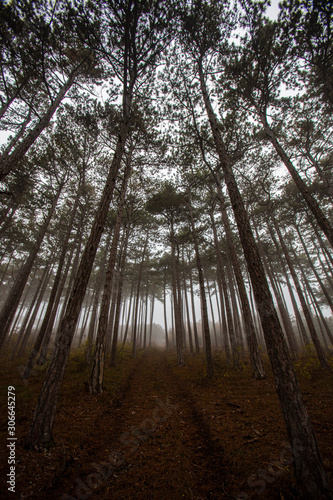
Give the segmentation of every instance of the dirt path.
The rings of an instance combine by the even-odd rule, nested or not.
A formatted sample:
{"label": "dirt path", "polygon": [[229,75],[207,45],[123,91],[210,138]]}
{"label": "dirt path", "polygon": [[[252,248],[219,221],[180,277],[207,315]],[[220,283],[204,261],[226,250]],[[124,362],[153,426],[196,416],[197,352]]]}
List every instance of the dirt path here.
{"label": "dirt path", "polygon": [[106,408],[103,414],[98,417],[92,426],[94,436],[100,427],[99,440],[87,435],[85,463],[69,464],[68,472],[56,480],[44,494],[49,498],[56,498],[127,499],[207,499],[228,498],[223,493],[223,484],[225,476],[222,445],[212,439],[209,428],[187,389],[176,378],[163,353],[156,350],[143,355],[136,365],[128,380],[116,405],[112,408]]}

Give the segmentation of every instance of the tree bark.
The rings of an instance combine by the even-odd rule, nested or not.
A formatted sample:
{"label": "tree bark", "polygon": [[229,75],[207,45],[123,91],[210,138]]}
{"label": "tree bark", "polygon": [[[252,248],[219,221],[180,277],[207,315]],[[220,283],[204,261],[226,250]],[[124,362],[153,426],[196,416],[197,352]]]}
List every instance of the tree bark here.
{"label": "tree bark", "polygon": [[121,226],[126,194],[128,180],[130,175],[130,167],[126,167],[123,180],[116,218],[109,258],[105,277],[105,281],[99,318],[94,359],[89,384],[89,392],[92,394],[101,394],[103,389],[103,384],[106,344],[106,338],[108,323],[109,311],[113,282],[114,269],[116,260]]}
{"label": "tree bark", "polygon": [[76,276],[70,298],[64,315],[59,328],[59,334],[55,344],[52,357],[37,404],[32,424],[27,435],[25,443],[27,447],[39,449],[43,449],[52,439],[52,431],[59,392],[61,388],[69,355],[71,344],[93,264],[105,223],[124,151],[125,145],[129,130],[129,109],[121,127],[114,155],[103,192],[95,218]]}
{"label": "tree bark", "polygon": [[316,200],[309,192],[307,187],[288,156],[281,145],[278,141],[273,131],[267,121],[266,114],[259,112],[260,118],[268,138],[275,149],[278,155],[290,173],[295,183],[316,220],[319,226],[326,236],[332,247],[333,247],[333,228],[329,221],[320,208]]}
{"label": "tree bark", "polygon": [[118,339],[119,323],[121,304],[123,285],[124,279],[127,250],[128,243],[130,232],[130,221],[127,225],[125,239],[123,248],[122,253],[120,265],[119,284],[117,294],[116,312],[115,315],[113,332],[111,348],[111,354],[109,366],[114,367],[116,366],[116,358]]}
{"label": "tree bark", "polygon": [[179,277],[178,279],[177,272],[176,254],[175,247],[175,238],[173,225],[173,221],[171,221],[170,234],[171,249],[172,271],[172,281],[173,303],[174,311],[175,331],[177,354],[177,360],[178,366],[183,366],[185,361],[184,356],[183,335],[182,324],[182,319],[181,306],[179,302],[178,285]]}
{"label": "tree bark", "polygon": [[58,107],[68,91],[72,86],[75,80],[77,71],[73,71],[65,83],[60,89],[56,97],[44,115],[11,154],[8,152],[0,155],[0,181],[4,179],[15,167],[17,164],[24,156],[32,145],[47,126]]}
{"label": "tree bark", "polygon": [[210,333],[209,329],[208,314],[204,281],[201,261],[197,236],[194,220],[192,207],[190,205],[189,210],[191,225],[191,230],[194,244],[198,273],[200,294],[201,298],[202,320],[203,333],[205,353],[206,357],[206,362],[207,378],[213,378],[213,365]]}
{"label": "tree bark", "polygon": [[247,341],[249,349],[251,364],[253,372],[253,377],[258,380],[264,379],[266,376],[263,366],[259,350],[259,346],[254,323],[252,316],[248,298],[239,262],[234,244],[234,240],[227,212],[221,184],[221,179],[219,174],[217,174],[216,179],[217,183],[218,195],[223,224],[225,230],[228,248],[233,267],[240,296],[241,304],[245,327]]}
{"label": "tree bark", "polygon": [[202,93],[216,148],[224,174],[239,233],[251,279],[256,302],[275,379],[277,393],[279,397],[290,443],[293,451],[296,476],[300,489],[306,492],[307,498],[316,499],[320,498],[327,499],[331,498],[329,480],[320,455],[312,426],[303,401],[294,370],[284,338],[282,329],[276,313],[263,267],[251,228],[249,220],[232,170],[231,163],[221,136],[219,124],[211,105],[205,83],[201,58],[198,62],[199,75]]}
{"label": "tree bark", "polygon": [[136,300],[135,307],[135,312],[133,328],[132,341],[132,354],[133,358],[136,358],[137,350],[137,345],[138,315],[138,311],[140,295],[140,291],[142,276],[145,257],[147,245],[148,245],[148,230],[147,233],[146,238],[145,240],[142,255],[142,259],[139,268],[139,272],[137,284]]}

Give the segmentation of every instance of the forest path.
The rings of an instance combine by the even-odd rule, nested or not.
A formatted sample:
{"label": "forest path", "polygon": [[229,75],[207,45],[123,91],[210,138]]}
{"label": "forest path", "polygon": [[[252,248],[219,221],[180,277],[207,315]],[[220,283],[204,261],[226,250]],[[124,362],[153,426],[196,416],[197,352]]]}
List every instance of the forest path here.
{"label": "forest path", "polygon": [[[208,427],[187,388],[176,378],[163,352],[156,350],[144,353],[135,366],[124,387],[117,405],[101,418],[95,425],[100,425],[103,430],[102,442],[89,450],[89,463],[84,464],[79,473],[77,467],[58,482],[57,487],[48,492],[51,498],[131,499],[206,499],[228,498],[223,493],[223,483],[225,479],[225,473],[223,465],[223,451],[217,442],[213,440]],[[66,491],[69,496],[56,495],[56,491]],[[105,419],[109,419],[109,432],[106,432]],[[87,447],[90,440],[87,435]]]}

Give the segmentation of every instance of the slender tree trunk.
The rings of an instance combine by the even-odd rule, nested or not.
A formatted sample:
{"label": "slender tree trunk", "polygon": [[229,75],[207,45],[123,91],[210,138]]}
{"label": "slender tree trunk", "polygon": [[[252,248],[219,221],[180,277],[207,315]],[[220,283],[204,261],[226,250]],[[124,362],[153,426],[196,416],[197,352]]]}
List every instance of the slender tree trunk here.
{"label": "slender tree trunk", "polygon": [[[316,298],[311,287],[303,268],[297,256],[295,251],[292,249],[292,251],[294,258],[297,263],[298,266],[301,271],[302,276],[304,285],[304,290],[307,290],[309,294],[309,297],[311,297],[314,304],[314,310],[318,312],[321,319],[326,329],[331,344],[333,344],[333,337],[331,332],[324,318]],[[318,324],[320,324],[320,321],[318,316]],[[326,341],[325,335],[324,333],[323,337]]]}
{"label": "slender tree trunk", "polygon": [[268,264],[266,258],[265,260],[263,255],[263,261],[266,262],[266,266],[267,274],[270,280],[273,291],[276,298],[277,303],[286,334],[292,358],[296,360],[297,354],[297,350],[296,339],[295,339],[291,321],[288,312],[285,307],[280,293],[277,287],[272,270]]}
{"label": "slender tree trunk", "polygon": [[209,282],[207,276],[206,279],[206,285],[209,302],[211,315],[211,319],[214,335],[215,346],[217,346],[217,333],[216,329],[214,312],[213,307],[212,299],[210,291],[210,287]]}
{"label": "slender tree trunk", "polygon": [[163,292],[163,303],[164,319],[165,333],[166,349],[168,352],[169,348],[168,329],[167,322],[167,318],[166,299],[166,273],[164,272]]}
{"label": "slender tree trunk", "polygon": [[119,276],[120,268],[119,270],[120,263],[119,260],[116,264],[114,274],[112,290],[111,301],[110,307],[109,318],[107,327],[106,340],[105,357],[106,357],[110,349],[112,339],[112,335],[114,327],[115,314],[116,308],[117,299],[119,284]]}
{"label": "slender tree trunk", "polygon": [[289,253],[283,238],[279,227],[275,221],[273,221],[275,230],[277,234],[284,254],[292,277],[294,282],[307,324],[314,345],[320,362],[323,368],[328,370],[329,366],[324,352],[322,347],[319,341],[312,319],[310,312],[306,304],[302,290],[298,279],[297,274],[292,263]]}
{"label": "slender tree trunk", "polygon": [[216,177],[218,196],[224,229],[226,234],[227,243],[231,260],[235,275],[240,297],[245,327],[246,331],[246,335],[254,378],[258,380],[264,379],[266,376],[261,359],[256,331],[250,308],[248,297],[245,286],[238,257],[236,251],[233,234],[230,225],[221,184],[221,178],[218,173],[215,177]]}
{"label": "slender tree trunk", "polygon": [[[132,310],[131,308],[133,299],[134,291],[134,280],[133,278],[132,282],[130,295],[128,311],[128,315],[126,325],[124,334],[123,339],[123,345],[127,344],[126,343],[127,338],[128,334],[130,318],[131,316]],[[136,264],[136,260],[134,264],[134,265]]]}
{"label": "slender tree trunk", "polygon": [[93,345],[96,328],[97,317],[98,317],[99,300],[101,289],[100,281],[98,280],[98,284],[95,289],[91,315],[89,323],[89,326],[87,338],[87,342],[85,346],[85,360],[88,365],[91,364]]}
{"label": "slender tree trunk", "polygon": [[[224,268],[219,241],[218,242],[216,227],[214,217],[212,212],[210,212],[210,216],[211,220],[217,259],[218,274],[221,283],[223,294],[226,313],[228,329],[228,332],[231,348],[233,363],[233,367],[238,368],[239,366],[239,360],[237,348],[233,321],[231,308],[228,294],[227,285]],[[225,337],[225,344],[226,358],[230,357],[229,351],[229,345]]]}
{"label": "slender tree trunk", "polygon": [[333,229],[329,221],[320,208],[314,197],[310,194],[306,185],[295,168],[293,164],[281,145],[278,141],[273,131],[267,121],[266,114],[259,112],[260,118],[268,138],[272,144],[280,158],[290,173],[295,183],[316,220],[319,226],[326,236],[332,247],[333,247]]}
{"label": "slender tree trunk", "polygon": [[[19,357],[23,356],[26,348],[27,343],[31,334],[37,315],[41,305],[50,276],[52,272],[53,266],[51,268],[51,263],[47,267],[47,273],[44,279],[42,283],[41,281],[41,286],[38,297],[35,304],[34,309],[31,315],[28,323],[25,329],[21,344],[18,351],[18,355]],[[24,370],[21,376],[24,380]]]}
{"label": "slender tree trunk", "polygon": [[145,258],[146,250],[148,242],[148,230],[147,233],[144,245],[142,255],[142,259],[139,268],[139,272],[137,284],[136,300],[135,309],[135,314],[133,328],[133,334],[132,338],[133,343],[132,348],[132,354],[133,358],[136,358],[137,350],[137,344],[138,314],[138,310],[140,295],[140,290],[142,277],[143,269]]}
{"label": "slender tree trunk", "polygon": [[73,71],[64,85],[60,89],[56,97],[42,118],[37,123],[24,139],[11,154],[7,153],[0,155],[0,181],[4,179],[16,166],[39,136],[48,125],[56,110],[68,91],[73,85],[76,75],[76,71]]}
{"label": "slender tree trunk", "polygon": [[104,369],[106,350],[106,338],[108,323],[110,301],[112,292],[114,269],[116,261],[120,233],[124,206],[128,181],[130,174],[130,166],[128,165],[125,170],[117,212],[110,253],[105,277],[105,281],[97,333],[94,358],[89,384],[89,392],[92,394],[98,394],[102,393],[103,387]]}
{"label": "slender tree trunk", "polygon": [[333,302],[317,271],[308,251],[307,247],[302,236],[298,226],[296,224],[296,230],[300,239],[304,250],[307,256],[310,266],[313,271],[316,278],[324,294],[328,304],[331,309],[331,310],[333,314]]}
{"label": "slender tree trunk", "polygon": [[290,443],[294,453],[294,461],[296,477],[301,489],[306,493],[307,497],[313,499],[323,498],[331,499],[329,480],[320,455],[312,426],[303,401],[287,346],[284,339],[283,332],[276,313],[263,267],[251,228],[248,216],[243,203],[221,135],[218,121],[213,111],[205,84],[201,58],[198,65],[202,93],[215,143],[223,171],[244,252],[252,283],[258,311],[260,315],[262,326],[275,380],[277,393],[279,397]]}
{"label": "slender tree trunk", "polygon": [[66,311],[59,328],[59,334],[53,350],[53,354],[37,404],[32,424],[26,438],[26,447],[42,449],[52,440],[52,430],[58,397],[62,384],[69,355],[71,344],[95,257],[107,216],[122,158],[129,129],[128,118],[129,114],[128,110],[120,131],[116,148],[107,179],[95,218],[85,249],[83,253]]}
{"label": "slender tree trunk", "polygon": [[[187,290],[185,273],[184,266],[183,268],[184,272],[183,273],[184,293],[185,301],[185,305],[187,321],[188,333],[189,337],[189,341],[190,353],[193,354],[194,352],[193,340],[190,322],[190,315],[188,299],[187,294]],[[184,265],[184,259],[183,261],[183,267]]]}
{"label": "slender tree trunk", "polygon": [[[221,335],[222,333],[222,321],[221,308],[218,297],[218,292],[216,280],[214,280],[214,285],[215,297],[216,305],[218,313],[219,323],[219,328]],[[218,341],[217,346],[219,345],[219,342]]]}
{"label": "slender tree trunk", "polygon": [[9,330],[17,308],[34,263],[43,240],[56,207],[63,185],[61,183],[53,200],[48,214],[43,224],[39,230],[35,243],[25,263],[22,267],[8,296],[0,315],[0,323],[2,327],[0,334],[0,348],[1,348]]}
{"label": "slender tree trunk", "polygon": [[281,250],[276,239],[275,234],[273,230],[269,224],[268,226],[271,237],[277,251],[277,253],[283,273],[285,278],[289,293],[290,298],[292,302],[293,308],[295,315],[297,325],[299,330],[300,336],[302,338],[304,345],[307,345],[309,342],[306,330],[300,314],[299,312],[299,308],[296,302],[294,294],[288,275],[285,264],[280,254]]}
{"label": "slender tree trunk", "polygon": [[177,274],[177,268],[175,246],[175,238],[174,233],[173,222],[171,222],[170,234],[171,248],[172,270],[172,281],[173,303],[174,311],[175,331],[177,354],[177,360],[178,366],[183,366],[185,361],[184,358],[183,333],[182,326],[182,322],[181,305],[179,301],[179,296],[178,292],[177,287],[179,280]]}
{"label": "slender tree trunk", "polygon": [[[81,188],[79,187],[77,195],[75,199],[69,224],[64,238],[62,250],[59,258],[57,272],[53,284],[44,318],[33,348],[22,375],[22,379],[28,379],[37,357],[48,330],[48,325],[50,321],[52,313],[52,310],[57,308],[55,301],[64,269],[63,268],[67,252],[69,240],[81,194]],[[53,323],[50,327],[50,331],[52,329]]]}
{"label": "slender tree trunk", "polygon": [[290,318],[288,313],[285,308],[279,291],[276,286],[272,269],[269,264],[264,251],[261,244],[258,232],[258,228],[254,221],[254,227],[257,238],[258,249],[260,253],[261,257],[273,290],[276,300],[287,338],[289,346],[292,359],[296,359],[297,355],[297,350],[296,343],[292,326]]}
{"label": "slender tree trunk", "polygon": [[[127,300],[127,295],[125,294],[123,299],[122,312],[121,326],[120,337],[120,341],[122,341],[123,340],[124,332],[125,318],[127,314],[128,301]],[[124,276],[123,279],[125,279]],[[123,288],[123,283],[122,286]]]}
{"label": "slender tree trunk", "polygon": [[154,313],[155,297],[155,292],[153,292],[151,303],[151,307],[150,322],[149,340],[149,346],[151,346],[152,342],[152,338],[153,320]]}
{"label": "slender tree trunk", "polygon": [[[58,287],[51,314],[48,321],[47,326],[40,350],[40,355],[37,361],[38,366],[44,365],[46,362],[48,349],[54,326],[56,321],[57,313],[60,313],[59,309],[59,305],[66,281],[72,260],[75,248],[79,243],[81,236],[81,231],[80,227],[75,236],[73,246],[67,261],[65,269],[62,274],[60,283]],[[83,333],[80,336],[79,347],[81,344]],[[65,299],[64,301],[64,307],[65,305]]]}
{"label": "slender tree trunk", "polygon": [[[88,301],[88,298],[86,302],[85,312],[80,333],[78,345],[78,349],[81,346],[85,331],[86,331],[89,316],[90,316],[92,310],[94,299],[94,294],[92,293]],[[41,355],[42,357],[43,352],[43,347],[42,350]],[[45,359],[46,357],[46,351],[45,353]]]}
{"label": "slender tree trunk", "polygon": [[[23,355],[25,348],[26,343],[25,338],[25,334],[29,320],[30,319],[36,305],[37,300],[44,282],[49,278],[48,273],[49,269],[49,265],[46,265],[42,274],[39,284],[37,287],[30,304],[27,312],[24,319],[19,331],[17,340],[14,347],[11,355],[11,359],[14,359],[16,352],[21,344],[24,343],[24,348],[20,348],[19,352],[22,353],[18,355]],[[30,281],[33,283],[33,280]],[[26,291],[29,292],[29,290]],[[22,305],[23,307],[23,302]]]}
{"label": "slender tree trunk", "polygon": [[113,332],[111,350],[111,355],[109,364],[112,368],[116,366],[116,358],[118,338],[119,324],[122,294],[124,278],[126,261],[127,251],[128,242],[130,233],[130,222],[128,222],[126,232],[124,244],[121,258],[120,267],[119,284],[117,294],[117,301]]}
{"label": "slender tree trunk", "polygon": [[200,294],[201,298],[202,318],[203,333],[205,353],[206,357],[206,361],[207,377],[212,379],[213,375],[213,364],[210,335],[208,318],[208,314],[204,282],[204,278],[203,274],[198,242],[196,230],[194,220],[192,207],[189,204],[189,210],[191,225],[191,230],[194,244],[198,273]]}
{"label": "slender tree trunk", "polygon": [[[194,293],[193,282],[191,266],[190,264],[189,267],[189,273],[190,287],[191,307],[192,311],[193,327],[194,338],[195,352],[198,353],[200,352],[200,349],[198,336],[196,318],[195,310],[194,297]],[[190,254],[188,254],[188,257],[189,265],[191,261],[190,257]]]}
{"label": "slender tree trunk", "polygon": [[[148,321],[148,317],[149,289],[149,283],[147,278],[146,285],[145,303],[144,314],[144,325],[143,332],[144,330],[143,341],[143,349],[146,349],[147,341],[147,333]],[[149,265],[148,261],[147,264]]]}
{"label": "slender tree trunk", "polygon": [[236,341],[236,348],[239,352],[241,349],[241,323],[239,315],[238,306],[237,301],[236,294],[233,282],[233,278],[228,257],[227,255],[226,262],[226,270],[228,278],[229,287],[232,306],[234,326],[235,337]]}

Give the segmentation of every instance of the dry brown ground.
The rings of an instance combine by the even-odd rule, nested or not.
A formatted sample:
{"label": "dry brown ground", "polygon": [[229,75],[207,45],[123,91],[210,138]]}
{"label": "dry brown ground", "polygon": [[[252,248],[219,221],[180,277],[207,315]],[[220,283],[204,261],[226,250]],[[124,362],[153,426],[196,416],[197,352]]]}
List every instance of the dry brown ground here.
{"label": "dry brown ground", "polygon": [[[19,375],[20,362],[3,361],[1,371],[2,388],[0,392],[2,407],[6,409],[8,384],[16,387],[16,435],[19,439],[16,448],[16,494],[8,493],[5,476],[8,472],[6,441],[7,434],[6,413],[2,412],[0,431],[1,439],[1,498],[62,499],[169,499],[220,499],[239,498],[298,499],[284,426],[270,371],[265,381],[253,381],[247,362],[237,371],[228,368],[216,352],[214,381],[206,381],[204,377],[204,364],[201,356],[188,357],[186,366],[177,368],[175,354],[152,350],[139,355],[137,360],[132,360],[128,352],[122,353],[117,369],[108,369],[105,382],[106,390],[101,396],[96,397],[86,394],[84,383],[89,374],[79,353],[71,359],[58,406],[54,430],[54,444],[42,453],[24,450],[21,439],[27,431],[44,376],[44,370],[38,368],[29,382],[25,385]],[[324,373],[309,356],[297,364],[302,391],[312,420],[324,461],[331,478],[333,473],[333,420],[332,375]]]}

